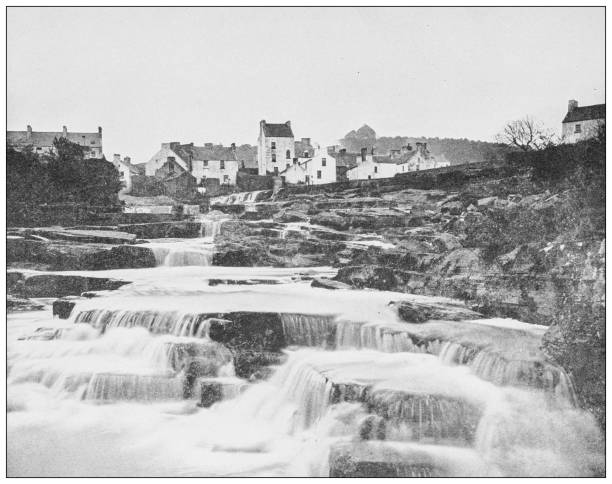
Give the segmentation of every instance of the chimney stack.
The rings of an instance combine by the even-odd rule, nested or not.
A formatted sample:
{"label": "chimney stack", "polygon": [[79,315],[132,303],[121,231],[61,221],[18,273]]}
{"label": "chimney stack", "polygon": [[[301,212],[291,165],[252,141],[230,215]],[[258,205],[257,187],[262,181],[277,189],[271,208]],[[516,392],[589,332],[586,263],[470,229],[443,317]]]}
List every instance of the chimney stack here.
{"label": "chimney stack", "polygon": [[312,144],[311,143],[311,138],[301,138],[302,143],[308,145]]}
{"label": "chimney stack", "polygon": [[236,145],[235,143],[231,143],[231,149],[234,153],[236,150]]}
{"label": "chimney stack", "polygon": [[32,129],[31,125],[27,125],[26,138],[28,140],[30,140],[32,135]]}
{"label": "chimney stack", "polygon": [[125,158],[124,156],[124,162],[127,164],[131,164],[131,157],[126,156]]}
{"label": "chimney stack", "polygon": [[346,148],[341,148],[339,152],[342,156],[343,155],[346,153]]}
{"label": "chimney stack", "polygon": [[365,148],[361,148],[361,161],[366,161],[367,148],[363,147]]}
{"label": "chimney stack", "polygon": [[291,127],[291,121],[286,121],[285,125],[286,124],[290,129]]}
{"label": "chimney stack", "polygon": [[63,132],[62,137],[67,138],[67,127],[65,126],[63,126]]}
{"label": "chimney stack", "polygon": [[102,132],[102,127],[99,126],[98,128],[98,132],[101,136]]}
{"label": "chimney stack", "polygon": [[117,163],[121,162],[121,158],[120,154],[114,154],[113,157],[113,163],[119,164]]}
{"label": "chimney stack", "polygon": [[574,100],[569,100],[568,103],[568,111],[569,113],[573,112],[577,107],[578,109],[578,101]]}

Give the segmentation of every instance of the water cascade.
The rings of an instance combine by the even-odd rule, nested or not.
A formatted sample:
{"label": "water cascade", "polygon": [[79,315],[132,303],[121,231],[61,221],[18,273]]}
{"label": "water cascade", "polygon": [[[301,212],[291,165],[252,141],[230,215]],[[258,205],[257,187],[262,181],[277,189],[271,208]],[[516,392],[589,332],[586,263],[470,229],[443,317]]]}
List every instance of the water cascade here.
{"label": "water cascade", "polygon": [[[309,275],[330,273],[329,267],[309,272],[303,269],[187,267],[165,267],[114,271],[111,276],[133,281],[121,289],[78,301],[69,320],[54,319],[50,310],[9,314],[7,329],[8,475],[239,476],[586,476],[605,473],[603,437],[592,416],[577,408],[570,377],[544,357],[539,349],[544,328],[509,320],[438,320],[415,324],[402,322],[390,301],[410,300],[418,307],[444,308],[450,316],[458,304],[438,298],[363,290],[328,290],[310,287]],[[207,284],[212,277],[232,281],[276,278],[279,284]],[[212,223],[202,234],[211,238],[217,229]],[[167,246],[190,242],[166,240]]]}

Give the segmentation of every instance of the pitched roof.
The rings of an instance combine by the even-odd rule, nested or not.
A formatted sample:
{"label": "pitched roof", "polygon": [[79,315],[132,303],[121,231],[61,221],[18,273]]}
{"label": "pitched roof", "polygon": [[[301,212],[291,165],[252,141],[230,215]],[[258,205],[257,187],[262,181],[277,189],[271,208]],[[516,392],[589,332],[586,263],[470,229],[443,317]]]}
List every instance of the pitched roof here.
{"label": "pitched roof", "polygon": [[264,133],[265,137],[284,137],[293,138],[294,136],[291,128],[287,123],[279,124],[275,124],[263,123]]}
{"label": "pitched roof", "polygon": [[606,112],[605,108],[605,104],[597,104],[599,105],[594,105],[574,108],[571,112],[568,112],[562,122],[563,123],[582,121],[589,120],[601,119],[605,119]]}
{"label": "pitched roof", "polygon": [[[42,132],[32,131],[29,140],[27,137],[28,131],[7,131],[7,144],[19,146],[49,147],[53,146],[54,138],[58,139],[64,137],[64,132]],[[67,132],[66,138],[71,142],[87,147],[101,148],[102,144],[102,134],[97,132],[93,133],[77,132]]]}
{"label": "pitched roof", "polygon": [[191,157],[192,160],[201,161],[219,160],[228,161],[236,161],[236,156],[231,147],[225,147],[221,145],[214,145],[209,147],[205,146],[196,146],[189,144],[186,145],[181,145],[174,150],[180,157],[186,161]]}
{"label": "pitched roof", "polygon": [[236,147],[236,159],[240,162],[244,162],[244,168],[258,168],[257,155],[257,147],[248,145],[242,145]]}

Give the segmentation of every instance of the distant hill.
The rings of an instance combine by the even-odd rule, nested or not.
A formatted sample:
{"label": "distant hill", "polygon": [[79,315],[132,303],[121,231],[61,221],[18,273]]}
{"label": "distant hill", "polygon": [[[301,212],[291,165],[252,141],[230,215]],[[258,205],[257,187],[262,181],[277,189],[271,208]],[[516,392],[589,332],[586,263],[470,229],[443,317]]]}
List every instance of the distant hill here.
{"label": "distant hill", "polygon": [[374,146],[377,154],[388,154],[391,149],[399,149],[406,144],[410,144],[414,147],[417,142],[427,143],[428,150],[435,156],[443,156],[453,164],[460,164],[487,161],[501,161],[509,149],[504,144],[476,141],[466,139],[418,137],[399,136],[393,137],[377,137],[375,131],[367,124],[356,130],[351,131],[340,140],[340,144],[350,152],[359,152],[362,147],[370,149]]}

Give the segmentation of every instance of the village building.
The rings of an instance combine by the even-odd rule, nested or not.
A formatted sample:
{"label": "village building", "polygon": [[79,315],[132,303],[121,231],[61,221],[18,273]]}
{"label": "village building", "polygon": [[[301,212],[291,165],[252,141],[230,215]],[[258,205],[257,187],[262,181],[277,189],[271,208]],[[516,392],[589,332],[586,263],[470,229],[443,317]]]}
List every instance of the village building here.
{"label": "village building", "polygon": [[167,176],[169,170],[175,170],[175,172],[187,172],[195,178],[197,184],[201,184],[206,180],[217,179],[221,185],[235,186],[239,164],[236,155],[236,148],[234,144],[229,147],[207,143],[202,146],[196,146],[192,143],[186,144],[181,144],[177,142],[170,143],[162,143],[161,148],[145,165],[145,175],[161,177]]}
{"label": "village building", "polygon": [[451,165],[450,163],[444,156],[433,156],[427,148],[427,143],[416,142],[416,149],[413,149],[411,145],[407,145],[398,150],[391,150],[390,155],[375,155],[373,147],[369,155],[366,148],[362,148],[360,155],[353,164],[348,166],[345,175],[348,180],[360,180],[371,179],[390,178],[398,174],[416,171],[433,169]]}
{"label": "village building", "polygon": [[287,184],[297,184],[316,185],[336,182],[336,160],[325,151],[317,148],[312,157],[308,158],[304,157],[300,158],[296,157],[291,162],[287,162],[285,169],[279,174]]}
{"label": "village building", "polygon": [[270,174],[278,176],[280,172],[285,168],[287,162],[291,162],[295,156],[295,143],[290,121],[280,124],[272,124],[262,120],[260,123],[260,128],[258,140],[258,171],[259,175],[266,175]]}
{"label": "village building", "polygon": [[605,115],[606,113],[605,104],[601,104],[579,107],[577,100],[569,100],[567,113],[562,122],[562,137],[565,142],[573,143],[596,136],[600,128],[605,122]]}
{"label": "village building", "polygon": [[33,131],[29,124],[25,131],[7,131],[7,145],[18,151],[22,151],[29,148],[32,152],[40,155],[47,154],[51,154],[54,150],[53,142],[57,139],[64,138],[83,147],[85,157],[90,158],[99,159],[103,158],[102,143],[102,128],[98,127],[98,132],[69,132],[65,125],[61,132],[43,132]]}
{"label": "village building", "polygon": [[112,162],[115,167],[119,172],[121,181],[123,185],[123,189],[119,191],[120,194],[124,193],[128,194],[132,191],[133,183],[133,176],[139,175],[139,170],[135,166],[131,164],[131,158],[126,156],[122,161],[120,154],[114,154]]}
{"label": "village building", "polygon": [[357,166],[357,160],[361,158],[361,153],[353,153],[347,152],[346,148],[342,148],[337,145],[336,146],[328,147],[328,153],[330,157],[334,158],[336,167],[336,179],[338,182],[343,181],[348,181],[347,171]]}

